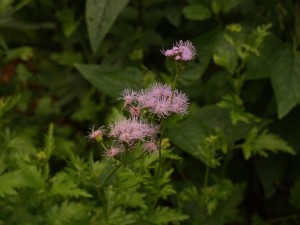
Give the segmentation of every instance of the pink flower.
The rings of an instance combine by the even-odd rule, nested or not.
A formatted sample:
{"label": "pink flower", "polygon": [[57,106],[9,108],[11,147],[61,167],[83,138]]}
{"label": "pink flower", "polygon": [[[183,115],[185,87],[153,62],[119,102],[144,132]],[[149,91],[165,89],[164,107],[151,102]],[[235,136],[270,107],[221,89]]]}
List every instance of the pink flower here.
{"label": "pink flower", "polygon": [[89,132],[87,137],[88,137],[89,140],[94,139],[101,139],[104,133],[104,131],[103,127],[99,127],[99,128],[95,130],[94,127],[91,129],[91,132]]}
{"label": "pink flower", "polygon": [[147,137],[151,137],[155,136],[157,132],[157,128],[153,125],[144,121],[141,120],[135,117],[127,119],[122,118],[110,125],[110,131],[109,135],[112,137],[117,138],[120,142],[124,142],[128,144],[128,145],[132,145],[134,141],[144,140]]}
{"label": "pink flower", "polygon": [[161,53],[166,56],[169,57],[174,57],[175,60],[179,60],[188,61],[194,59],[197,51],[196,50],[196,49],[190,41],[185,41],[179,40],[181,41],[176,42],[175,47],[174,45],[172,49],[165,50],[161,50]]}
{"label": "pink flower", "polygon": [[159,117],[164,117],[170,115],[171,111],[170,113],[170,98],[163,97],[165,98],[158,98],[154,107],[150,108],[150,111],[157,115]]}
{"label": "pink flower", "polygon": [[140,116],[141,110],[141,108],[139,107],[133,106],[129,108],[130,115],[133,117],[137,117]]}
{"label": "pink flower", "polygon": [[111,148],[105,152],[105,156],[108,158],[113,158],[123,151],[124,150],[122,146],[114,145],[116,146],[111,146]]}
{"label": "pink flower", "polygon": [[150,152],[154,152],[158,150],[158,148],[155,142],[154,141],[151,141],[143,143],[143,149],[146,151]]}
{"label": "pink flower", "polygon": [[181,115],[187,114],[187,110],[189,105],[189,100],[187,96],[183,93],[178,91],[179,90],[174,90],[173,99],[172,98],[172,90],[171,86],[159,83],[155,83],[145,90],[140,91],[136,96],[136,100],[139,107],[143,108],[147,108],[151,113],[155,114],[159,117],[164,117],[168,116],[173,113]]}
{"label": "pink flower", "polygon": [[189,100],[187,96],[183,93],[176,91],[175,92],[173,97],[172,104],[170,106],[170,111],[177,114],[182,115],[184,115],[188,113]]}
{"label": "pink flower", "polygon": [[124,106],[130,105],[135,99],[136,97],[136,92],[132,91],[134,90],[129,89],[125,89],[121,94],[123,96],[118,99],[122,99],[124,102]]}

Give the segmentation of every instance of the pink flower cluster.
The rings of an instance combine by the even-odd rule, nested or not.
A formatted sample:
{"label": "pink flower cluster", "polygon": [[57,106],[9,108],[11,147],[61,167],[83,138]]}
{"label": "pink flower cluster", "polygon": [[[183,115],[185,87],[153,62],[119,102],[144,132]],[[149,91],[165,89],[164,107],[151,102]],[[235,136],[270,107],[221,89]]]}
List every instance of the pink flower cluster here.
{"label": "pink flower cluster", "polygon": [[188,61],[194,59],[197,51],[196,50],[196,49],[190,41],[183,41],[181,40],[175,44],[172,49],[165,50],[161,50],[161,53],[166,56],[169,57],[174,57],[175,60],[179,60]]}
{"label": "pink flower cluster", "polygon": [[155,83],[148,88],[137,92],[128,89],[124,90],[122,94],[122,98],[124,102],[124,106],[129,108],[129,110],[132,116],[138,116],[142,109],[148,109],[152,113],[156,115],[161,118],[162,117],[168,116],[173,113],[181,115],[184,115],[188,113],[188,109],[189,101],[188,97],[183,93],[177,90],[172,91],[171,86],[159,83]]}
{"label": "pink flower cluster", "polygon": [[[152,123],[150,123],[143,119],[143,115],[147,114],[147,112],[157,116],[159,119],[170,115],[173,113],[181,115],[186,114],[189,103],[188,97],[183,93],[176,90],[172,90],[171,86],[159,83],[155,83],[148,88],[137,91],[126,89],[122,92],[122,96],[121,98],[124,102],[124,108],[128,109],[131,116],[128,118],[121,118],[110,124],[106,136],[112,138],[110,148],[106,150],[105,156],[108,158],[113,158],[126,150],[134,149],[136,143],[140,143],[145,152],[154,152],[158,150],[157,141],[157,135],[159,132],[159,127]],[[100,142],[103,141],[102,137],[105,132],[102,126],[95,130],[94,127],[87,137],[90,139],[94,139]]]}
{"label": "pink flower cluster", "polygon": [[109,136],[114,137],[112,138],[117,138],[119,142],[124,142],[128,144],[129,146],[133,144],[135,142],[133,141],[145,140],[145,138],[155,139],[157,132],[158,128],[152,124],[146,122],[141,120],[136,117],[133,117],[128,119],[124,118],[120,119],[114,123],[110,125],[110,131]]}

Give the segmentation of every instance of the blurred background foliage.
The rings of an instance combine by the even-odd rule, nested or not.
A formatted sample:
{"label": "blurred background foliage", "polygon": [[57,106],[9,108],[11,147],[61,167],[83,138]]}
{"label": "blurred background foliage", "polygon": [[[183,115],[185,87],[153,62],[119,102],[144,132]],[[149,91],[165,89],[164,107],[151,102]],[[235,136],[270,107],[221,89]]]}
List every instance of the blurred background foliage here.
{"label": "blurred background foliage", "polygon": [[[299,108],[300,96],[300,6],[298,1],[287,0],[115,0],[0,0],[0,212],[0,224],[87,224],[104,225],[143,224],[233,225],[240,224],[266,225],[271,224],[287,225],[300,224],[300,169],[299,165],[300,131]],[[177,88],[187,93],[190,98],[190,114],[182,118],[172,118],[168,120],[164,133],[167,143],[164,147],[164,175],[159,182],[151,183],[149,178],[157,166],[155,156],[145,159],[142,165],[134,165],[117,173],[106,188],[98,193],[97,189],[112,166],[102,158],[103,150],[97,143],[89,142],[85,137],[90,127],[106,124],[121,113],[122,105],[117,99],[121,90],[128,88],[137,89],[144,88],[155,81],[171,83],[171,62],[160,53],[161,48],[170,48],[177,40],[191,40],[197,49],[197,56],[195,60],[186,64]]]}

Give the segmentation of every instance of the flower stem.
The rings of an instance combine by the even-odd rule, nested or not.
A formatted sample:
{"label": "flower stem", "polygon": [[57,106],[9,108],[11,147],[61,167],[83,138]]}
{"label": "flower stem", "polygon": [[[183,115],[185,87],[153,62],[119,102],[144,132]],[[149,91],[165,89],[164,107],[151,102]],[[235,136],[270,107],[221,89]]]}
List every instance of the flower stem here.
{"label": "flower stem", "polygon": [[204,187],[206,188],[208,184],[208,180],[210,167],[207,165],[206,166],[205,174],[204,181]]}
{"label": "flower stem", "polygon": [[171,105],[173,100],[176,84],[179,76],[180,68],[179,70],[179,65],[176,65],[175,68],[175,75],[172,85],[172,90],[171,103]]}
{"label": "flower stem", "polygon": [[120,165],[119,165],[115,167],[114,170],[111,171],[111,172],[106,178],[103,184],[102,185],[103,188],[113,174],[122,166]]}

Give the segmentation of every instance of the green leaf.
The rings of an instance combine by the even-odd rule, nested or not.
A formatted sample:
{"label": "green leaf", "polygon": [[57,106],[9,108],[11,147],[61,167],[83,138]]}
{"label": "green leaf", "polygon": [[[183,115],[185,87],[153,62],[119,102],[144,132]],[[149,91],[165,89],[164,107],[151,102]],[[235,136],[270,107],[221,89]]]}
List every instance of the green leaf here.
{"label": "green leaf", "polygon": [[245,74],[246,79],[254,79],[269,78],[270,74],[270,69],[273,65],[270,59],[272,56],[277,50],[281,43],[278,39],[273,36],[269,35],[264,42],[260,50],[259,49],[260,55],[258,56],[254,54],[250,54],[250,55],[246,62],[246,70],[244,76]]}
{"label": "green leaf", "polygon": [[148,216],[150,217],[148,220],[155,224],[159,224],[157,225],[164,224],[170,224],[170,222],[174,222],[181,221],[188,219],[188,216],[181,213],[173,209],[171,209],[167,207],[157,207],[154,212],[150,215]]}
{"label": "green leaf", "polygon": [[295,153],[294,149],[290,147],[287,143],[278,136],[274,134],[267,133],[267,131],[266,130],[260,133],[257,127],[254,127],[249,133],[245,141],[242,145],[242,148],[244,156],[246,160],[250,158],[253,154],[259,154],[259,155],[267,157],[269,152],[277,153],[279,151],[291,154],[295,154]]}
{"label": "green leaf", "polygon": [[231,11],[231,10],[235,8],[245,0],[212,0],[212,9],[215,14],[219,14],[220,12],[221,11],[225,13],[227,13]]}
{"label": "green leaf", "polygon": [[19,162],[18,165],[20,167],[24,181],[26,181],[28,187],[30,187],[37,190],[45,188],[44,187],[44,180],[42,176],[42,171],[35,166],[26,164],[23,162]]}
{"label": "green leaf", "polygon": [[116,0],[112,1],[108,0],[86,0],[86,8],[85,13],[86,21],[88,32],[89,39],[94,55],[98,50],[100,45],[106,35],[109,31],[114,22],[122,10],[127,4],[130,0]]}
{"label": "green leaf", "polygon": [[34,51],[32,47],[26,46],[22,46],[17,48],[11,49],[8,51],[7,56],[5,60],[6,61],[8,62],[15,59],[20,59],[24,61],[28,61],[30,59],[34,56]]}
{"label": "green leaf", "polygon": [[79,24],[80,24],[79,21],[76,21],[76,15],[75,8],[64,8],[63,10],[57,11],[56,16],[61,23],[62,24],[63,32],[66,37],[70,37],[76,30]]}
{"label": "green leaf", "polygon": [[88,198],[93,196],[91,195],[84,190],[79,188],[75,181],[73,180],[71,176],[64,172],[61,172],[57,174],[51,179],[52,183],[52,187],[50,191],[50,194],[54,195],[58,195],[64,197],[74,197],[78,198],[80,197],[84,197]]}
{"label": "green leaf", "polygon": [[45,135],[45,145],[44,150],[46,154],[47,159],[49,159],[51,155],[51,154],[55,148],[55,141],[53,133],[54,127],[55,126],[51,123],[49,126],[47,135]]}
{"label": "green leaf", "polygon": [[100,91],[115,98],[118,97],[121,91],[127,88],[135,89],[139,89],[143,88],[143,78],[142,73],[139,69],[135,68],[124,68],[108,66],[76,64],[76,67],[83,77],[87,79],[94,86]]}
{"label": "green leaf", "polygon": [[26,179],[25,181],[21,170],[16,170],[14,171],[5,173],[0,176],[0,196],[3,197],[6,195],[16,195],[17,193],[16,189],[27,186],[27,184]]}
{"label": "green leaf", "polygon": [[195,3],[196,4],[191,4],[185,7],[184,6],[183,12],[185,16],[187,19],[200,21],[211,18],[212,15],[210,10],[206,7],[201,4]]}
{"label": "green leaf", "polygon": [[16,96],[14,97],[0,98],[0,120],[2,116],[14,107],[19,100],[20,98],[20,96]]}
{"label": "green leaf", "polygon": [[277,52],[275,53],[273,58],[271,62],[272,66],[270,70],[270,74],[272,85],[274,90],[277,103],[278,113],[278,117],[281,118],[285,116],[294,107],[299,104],[300,100],[300,51],[294,51],[292,45],[286,43],[286,45],[279,47]]}
{"label": "green leaf", "polygon": [[209,129],[200,121],[195,117],[190,117],[190,118],[182,122],[175,124],[169,124],[165,131],[166,134],[170,139],[173,143],[183,150],[187,152],[196,158],[202,160],[200,161],[206,162],[206,159],[203,157],[202,150],[200,143],[203,142],[206,137],[209,133]]}
{"label": "green leaf", "polygon": [[51,205],[50,209],[48,210],[46,215],[47,219],[47,224],[52,225],[74,225],[85,224],[87,223],[88,215],[90,208],[87,204],[84,205],[80,203],[73,202],[69,202],[65,201],[60,205]]}
{"label": "green leaf", "polygon": [[236,52],[235,46],[229,43],[224,39],[216,48],[213,55],[213,59],[216,64],[226,68],[229,73],[232,74],[234,73],[237,66],[238,60],[238,56]]}

